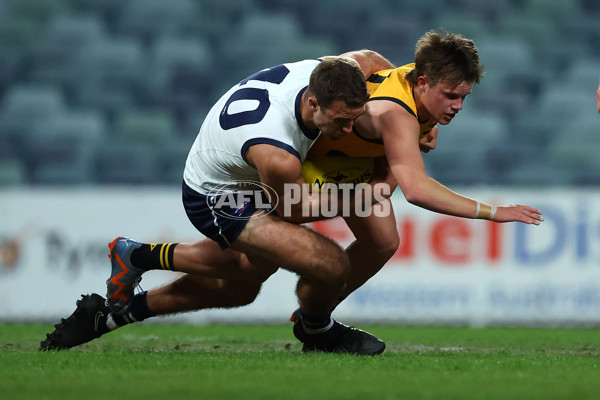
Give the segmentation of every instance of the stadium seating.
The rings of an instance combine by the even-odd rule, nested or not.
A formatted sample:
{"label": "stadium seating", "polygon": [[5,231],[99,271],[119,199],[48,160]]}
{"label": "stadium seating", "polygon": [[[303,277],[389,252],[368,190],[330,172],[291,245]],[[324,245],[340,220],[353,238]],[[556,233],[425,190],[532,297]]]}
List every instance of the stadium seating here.
{"label": "stadium seating", "polygon": [[68,114],[51,116],[43,125],[38,125],[30,136],[25,153],[25,161],[30,179],[33,183],[48,185],[54,184],[67,185],[90,183],[93,177],[92,173],[95,148],[105,140],[107,135],[105,122],[101,114],[94,112],[73,112]]}
{"label": "stadium seating", "polygon": [[[252,13],[229,33],[230,43],[221,51],[232,74],[237,77],[245,77],[265,67],[279,64],[286,61],[291,61],[290,54],[296,46],[302,45],[300,27],[296,20],[285,14],[269,15]],[[231,82],[226,86],[230,86],[235,82]],[[236,81],[241,80],[236,77]]]}
{"label": "stadium seating", "polygon": [[197,9],[194,0],[171,0],[167,1],[159,0],[128,0],[124,5],[121,11],[116,17],[116,24],[118,33],[125,36],[132,35],[136,36],[143,41],[154,38],[157,34],[174,33],[172,34],[193,32],[196,23]]}
{"label": "stadium seating", "polygon": [[488,22],[479,15],[475,14],[458,15],[453,13],[446,14],[439,14],[434,20],[432,26],[437,27],[443,27],[449,32],[458,32],[465,36],[477,41],[489,36],[489,31],[486,26]]}
{"label": "stadium seating", "polygon": [[83,137],[65,136],[39,136],[28,145],[26,158],[31,181],[33,184],[52,185],[90,184],[92,178],[93,160],[95,148],[91,142]]}
{"label": "stadium seating", "polygon": [[454,9],[461,14],[469,14],[478,16],[489,21],[495,20],[505,15],[515,11],[518,3],[512,0],[497,0],[493,2],[483,2],[479,0],[456,0]]}
{"label": "stadium seating", "polygon": [[106,139],[108,134],[105,120],[101,113],[94,111],[79,111],[73,110],[67,114],[61,115],[56,115],[49,118],[43,126],[38,126],[34,133],[32,140],[39,136],[66,137],[80,137],[88,141],[99,142]]}
{"label": "stadium seating", "polygon": [[473,183],[493,183],[497,174],[506,164],[494,165],[488,156],[488,152],[492,149],[503,144],[507,130],[504,122],[501,117],[495,114],[482,115],[471,111],[461,111],[450,124],[439,128],[438,146],[435,150],[426,156],[426,165],[433,176],[448,184]]}
{"label": "stadium seating", "polygon": [[594,87],[597,87],[600,82],[600,60],[596,61],[584,60],[571,65],[566,72],[566,84],[570,89],[579,93],[586,93],[593,98]]}
{"label": "stadium seating", "polygon": [[86,47],[79,53],[79,57],[75,65],[80,83],[74,90],[74,96],[80,107],[97,109],[108,114],[112,115],[128,108],[135,104],[135,95],[142,85],[145,78],[145,53],[139,42],[133,39],[114,39],[95,42]]}
{"label": "stadium seating", "polygon": [[534,189],[544,187],[562,187],[572,185],[578,179],[576,174],[571,170],[567,170],[558,166],[554,162],[545,160],[542,162],[535,163],[530,163],[524,166],[520,164],[513,168],[507,170],[503,181],[505,185],[530,188]]}
{"label": "stadium seating", "polygon": [[540,18],[548,18],[557,21],[567,15],[581,15],[578,2],[572,1],[559,1],[537,0],[525,0],[523,9],[524,13]]}
{"label": "stadium seating", "polygon": [[103,184],[120,185],[118,184],[139,185],[146,185],[158,182],[160,175],[159,167],[156,156],[159,149],[146,143],[118,140],[113,140],[108,143],[102,143],[96,150],[96,155],[93,168],[93,182]]}
{"label": "stadium seating", "polygon": [[[284,62],[364,48],[378,50],[398,66],[412,60],[416,40],[427,30],[440,28],[474,38],[487,74],[467,99],[464,109],[450,125],[442,127],[438,149],[426,156],[427,168],[442,180],[451,184],[499,183],[513,185],[595,184],[600,180],[591,172],[598,167],[591,151],[600,125],[593,95],[600,81],[600,5],[595,1],[529,0],[456,0],[447,3],[436,0],[333,0],[329,1],[257,0],[100,0],[5,0],[0,2],[0,147],[0,186],[26,184],[111,184],[130,183],[163,184],[179,181],[187,150],[213,102],[234,83],[259,69]],[[575,161],[576,143],[585,134],[590,144]],[[108,149],[107,141],[119,142],[119,150]]]}
{"label": "stadium seating", "polygon": [[58,14],[50,21],[39,46],[33,54],[32,69],[33,69],[31,79],[38,84],[61,84],[65,90],[72,90],[81,80],[78,70],[77,60],[81,57],[81,53],[85,47],[93,45],[93,43],[105,40],[107,35],[101,20],[96,16],[79,16],[68,14]]}
{"label": "stadium seating", "polygon": [[209,45],[203,41],[198,39],[174,37],[169,35],[159,37],[154,44],[150,52],[150,59],[153,70],[152,75],[151,85],[156,87],[157,91],[165,91],[173,76],[177,71],[188,70],[206,79],[212,65],[213,57]]}
{"label": "stadium seating", "polygon": [[214,55],[211,48],[206,41],[194,38],[183,38],[168,34],[159,36],[149,50],[148,65],[148,77],[142,85],[147,94],[147,101],[149,98],[154,105],[170,109],[175,114],[185,118],[199,108],[207,106],[211,99],[203,94],[213,92],[215,83],[213,68]]}
{"label": "stadium seating", "polygon": [[168,142],[171,137],[176,137],[176,128],[170,112],[129,112],[123,113],[117,118],[115,125],[116,137],[121,140],[132,143],[145,143],[160,148]]}
{"label": "stadium seating", "polygon": [[158,153],[157,158],[157,163],[159,167],[159,176],[156,178],[159,183],[167,185],[180,186],[183,176],[183,172],[188,154],[192,143],[190,140],[174,140],[164,145]]}
{"label": "stadium seating", "polygon": [[415,43],[422,34],[422,27],[418,20],[409,16],[403,15],[399,17],[390,15],[380,18],[377,23],[369,29],[368,35],[358,35],[352,39],[352,43],[348,43],[343,49],[343,51],[348,51],[357,49],[366,48],[378,51],[386,56],[390,61],[396,65],[403,65],[409,62],[413,61]]}
{"label": "stadium seating", "polygon": [[560,84],[550,87],[544,91],[537,112],[540,119],[551,123],[550,127],[555,126],[561,127],[564,123],[574,120],[578,120],[594,110],[594,87],[590,88],[589,94],[567,84]]}
{"label": "stadium seating", "polygon": [[66,107],[63,96],[58,90],[49,87],[45,88],[27,85],[12,86],[5,95],[3,101],[0,106],[0,136],[7,138],[17,155],[21,156],[26,148],[30,137],[38,127],[43,126],[51,119],[66,112]]}
{"label": "stadium seating", "polygon": [[542,18],[537,15],[534,17],[529,14],[520,12],[503,16],[497,23],[499,31],[503,32],[505,37],[513,39],[517,41],[524,41],[532,47],[547,40],[554,40],[555,33],[552,27],[553,21],[549,18]]}
{"label": "stadium seating", "polygon": [[5,20],[3,23],[10,21],[27,21],[32,23],[37,28],[43,27],[50,20],[56,15],[69,12],[67,0],[55,0],[51,1],[41,0],[4,0],[4,16]]}
{"label": "stadium seating", "polygon": [[3,136],[0,136],[0,187],[5,186],[13,186],[25,182],[25,167],[22,162],[22,161],[17,155],[7,137]]}
{"label": "stadium seating", "polygon": [[490,86],[495,90],[501,90],[503,77],[507,74],[524,73],[533,67],[534,61],[531,49],[528,43],[517,39],[501,39],[497,37],[490,37],[479,41],[477,44],[481,61],[484,66],[486,71],[484,79],[481,84],[481,87]]}

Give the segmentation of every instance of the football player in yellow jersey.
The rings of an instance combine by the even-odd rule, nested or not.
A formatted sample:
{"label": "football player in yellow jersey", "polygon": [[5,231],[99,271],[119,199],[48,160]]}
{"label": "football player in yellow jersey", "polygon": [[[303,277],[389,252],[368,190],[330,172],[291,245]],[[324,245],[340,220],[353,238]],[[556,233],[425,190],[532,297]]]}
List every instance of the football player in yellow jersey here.
{"label": "football player in yellow jersey", "polygon": [[[429,31],[416,44],[415,63],[379,71],[367,77],[367,87],[370,93],[370,98],[365,111],[354,124],[353,133],[335,141],[319,138],[309,152],[308,158],[321,156],[332,152],[345,154],[352,157],[385,157],[390,171],[407,201],[420,207],[436,212],[460,217],[488,219],[497,222],[519,222],[538,225],[543,219],[540,211],[529,206],[515,205],[504,207],[489,205],[457,194],[427,175],[421,152],[427,152],[435,147],[438,131],[437,124],[447,126],[463,107],[464,100],[471,92],[473,85],[479,82],[483,74],[483,68],[473,41],[456,34],[445,34]],[[394,254],[399,244],[395,217],[392,211],[386,216],[378,216],[374,212],[368,217],[345,217],[345,221],[357,239],[346,249],[352,263],[345,291],[345,296],[359,287],[378,271]]]}
{"label": "football player in yellow jersey", "polygon": [[[372,78],[371,85],[379,84],[360,117],[353,115],[341,118],[321,112],[320,118],[333,121],[349,132],[353,126],[364,142],[381,143],[382,153],[372,155],[385,155],[390,173],[379,180],[400,186],[406,199],[413,204],[436,212],[467,218],[479,218],[502,222],[516,221],[536,225],[543,220],[539,210],[526,206],[498,207],[478,202],[453,192],[425,174],[421,151],[435,147],[436,124],[447,125],[462,108],[464,99],[471,91],[472,86],[480,80],[483,71],[473,42],[458,35],[429,32],[418,41],[414,68],[402,67],[372,75],[376,71],[393,66],[380,67],[384,58],[368,51],[361,51],[344,54],[359,62],[363,74]],[[68,348],[94,339],[119,326],[155,316],[208,308],[235,307],[251,303],[257,296],[261,285],[274,270],[264,271],[251,264],[239,277],[220,277],[187,272],[170,284],[135,295],[129,319],[121,322],[111,319],[111,326],[105,321],[103,330],[99,330],[98,315],[112,314],[99,295],[87,296],[70,317],[56,326],[56,330],[41,345],[42,349]],[[395,252],[399,242],[395,218],[392,212],[380,217],[375,212],[369,217],[350,216],[345,220],[358,239],[344,251],[349,259],[348,278],[343,292],[336,291],[335,296],[349,294],[376,273]],[[206,266],[219,265],[224,273],[248,264],[248,260],[238,254],[221,250],[216,243],[207,239],[194,244],[173,246],[173,268],[179,270],[179,265],[191,265],[200,270]],[[378,339],[368,341],[377,344],[377,348],[358,351],[354,348],[342,348],[346,344],[333,340],[339,336],[322,336],[323,346],[306,349],[331,352],[338,349],[355,354],[378,354],[383,350]],[[326,335],[335,324],[331,322],[325,328],[311,329],[310,335]],[[363,342],[366,333],[354,329],[355,336]],[[272,263],[271,254],[261,255],[268,263]],[[313,247],[329,240],[323,237],[321,241],[311,242]],[[318,103],[314,103],[308,110],[319,110]],[[267,162],[270,157],[264,157],[259,161]],[[160,246],[168,252],[171,246]],[[309,319],[302,315],[302,323]],[[314,302],[314,296],[305,296]],[[372,207],[384,206],[380,203]]]}

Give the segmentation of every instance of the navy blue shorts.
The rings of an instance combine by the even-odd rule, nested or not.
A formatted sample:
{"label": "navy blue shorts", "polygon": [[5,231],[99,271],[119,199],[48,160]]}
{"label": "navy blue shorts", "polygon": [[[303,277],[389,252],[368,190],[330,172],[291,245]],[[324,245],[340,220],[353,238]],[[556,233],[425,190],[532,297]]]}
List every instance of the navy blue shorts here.
{"label": "navy blue shorts", "polygon": [[182,196],[184,208],[189,219],[196,229],[209,238],[215,241],[220,245],[221,249],[225,249],[231,246],[231,245],[239,235],[257,209],[255,204],[250,198],[235,207],[229,207],[229,203],[225,199],[221,199],[222,196],[206,196],[198,193],[188,186],[184,181],[182,184]]}

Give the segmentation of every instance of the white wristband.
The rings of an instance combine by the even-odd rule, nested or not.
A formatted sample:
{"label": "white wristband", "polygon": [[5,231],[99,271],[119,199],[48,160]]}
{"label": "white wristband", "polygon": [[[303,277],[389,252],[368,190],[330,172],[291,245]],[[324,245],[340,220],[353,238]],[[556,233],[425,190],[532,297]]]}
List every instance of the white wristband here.
{"label": "white wristband", "polygon": [[491,209],[490,214],[488,219],[492,221],[497,211],[497,206],[495,205],[491,205]]}
{"label": "white wristband", "polygon": [[494,217],[497,211],[497,206],[483,203],[483,204],[477,201],[476,208],[476,213],[474,218],[479,219],[485,219],[492,220]]}

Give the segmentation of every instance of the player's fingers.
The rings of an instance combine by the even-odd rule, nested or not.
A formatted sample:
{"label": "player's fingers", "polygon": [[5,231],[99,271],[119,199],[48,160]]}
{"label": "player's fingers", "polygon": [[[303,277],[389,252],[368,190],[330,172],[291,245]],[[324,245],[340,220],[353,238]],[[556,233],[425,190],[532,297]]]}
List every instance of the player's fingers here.
{"label": "player's fingers", "polygon": [[538,225],[545,220],[541,215],[541,211],[535,208],[529,206],[521,205],[511,205],[510,207],[513,211],[514,221],[518,221],[523,223],[537,225]]}
{"label": "player's fingers", "polygon": [[524,213],[525,218],[524,222],[537,225],[544,221],[544,218],[536,211],[540,211],[538,210],[526,210],[528,211]]}
{"label": "player's fingers", "polygon": [[542,214],[542,211],[536,208],[530,206],[520,205],[513,205],[513,207],[521,208],[522,209],[528,211],[526,212],[534,213],[540,215]]}

